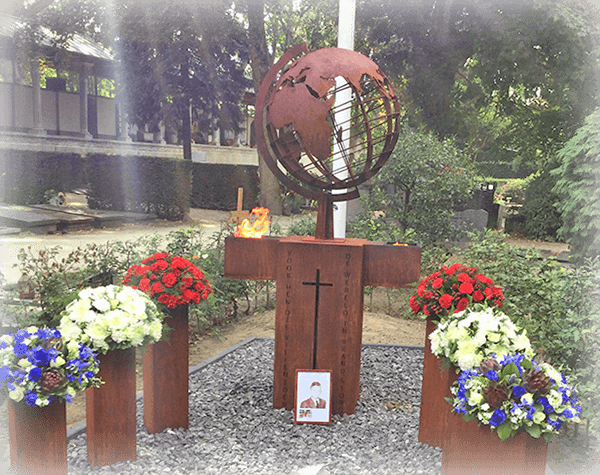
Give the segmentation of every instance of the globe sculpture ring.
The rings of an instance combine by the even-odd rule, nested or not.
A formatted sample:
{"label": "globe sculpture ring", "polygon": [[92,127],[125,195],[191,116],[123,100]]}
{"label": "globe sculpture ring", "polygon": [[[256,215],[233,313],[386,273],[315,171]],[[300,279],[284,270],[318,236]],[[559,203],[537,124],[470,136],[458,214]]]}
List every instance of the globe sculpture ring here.
{"label": "globe sculpture ring", "polygon": [[292,190],[309,199],[329,202],[350,200],[359,197],[358,186],[373,176],[383,166],[395,147],[400,126],[398,101],[387,78],[374,62],[358,52],[336,48],[327,48],[309,52],[303,43],[287,51],[269,71],[262,82],[256,101],[255,130],[258,149],[269,168],[282,183]]}

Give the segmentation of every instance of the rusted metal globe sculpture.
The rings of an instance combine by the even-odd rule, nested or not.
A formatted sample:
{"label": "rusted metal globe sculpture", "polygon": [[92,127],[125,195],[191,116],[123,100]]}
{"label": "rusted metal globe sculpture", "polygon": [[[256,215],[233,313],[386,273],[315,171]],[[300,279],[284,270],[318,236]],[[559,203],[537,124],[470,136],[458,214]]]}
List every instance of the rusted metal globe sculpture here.
{"label": "rusted metal globe sculpture", "polygon": [[395,147],[400,127],[399,104],[388,80],[373,61],[358,52],[336,48],[327,48],[309,52],[303,43],[287,51],[265,76],[257,96],[255,122],[257,146],[270,169],[285,186],[309,199],[319,201],[317,238],[332,238],[332,204],[336,201],[345,201],[359,197],[358,186],[373,176],[384,164]]}

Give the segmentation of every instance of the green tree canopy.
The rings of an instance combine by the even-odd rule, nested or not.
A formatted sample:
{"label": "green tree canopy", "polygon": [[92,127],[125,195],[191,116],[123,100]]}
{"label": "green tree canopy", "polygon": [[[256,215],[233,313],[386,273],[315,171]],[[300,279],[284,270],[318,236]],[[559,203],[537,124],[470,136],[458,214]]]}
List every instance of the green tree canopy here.
{"label": "green tree canopy", "polygon": [[600,255],[600,108],[587,117],[583,125],[558,153],[562,164],[553,172],[558,175],[558,181],[553,191],[559,194],[558,208],[564,222],[558,233],[572,245],[573,256],[579,260]]}

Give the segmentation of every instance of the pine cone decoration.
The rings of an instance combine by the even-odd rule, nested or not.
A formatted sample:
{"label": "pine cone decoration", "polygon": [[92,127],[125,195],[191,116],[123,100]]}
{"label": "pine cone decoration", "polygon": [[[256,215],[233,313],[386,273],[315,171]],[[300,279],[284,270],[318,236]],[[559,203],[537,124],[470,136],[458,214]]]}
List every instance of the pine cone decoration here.
{"label": "pine cone decoration", "polygon": [[501,370],[501,366],[500,365],[495,359],[491,358],[490,359],[483,361],[478,368],[478,371],[484,374],[485,374],[489,371],[492,370],[497,372]]}
{"label": "pine cone decoration", "polygon": [[524,379],[523,386],[528,392],[534,393],[538,390],[541,394],[545,394],[551,386],[550,379],[542,370],[533,370],[525,375]]}
{"label": "pine cone decoration", "polygon": [[506,388],[504,384],[498,384],[490,381],[490,386],[483,390],[483,395],[486,401],[492,409],[496,409],[500,408],[502,404],[507,398],[507,392]]}
{"label": "pine cone decoration", "polygon": [[40,383],[41,389],[49,393],[53,391],[60,386],[63,381],[63,377],[57,372],[53,370],[48,370],[42,375]]}

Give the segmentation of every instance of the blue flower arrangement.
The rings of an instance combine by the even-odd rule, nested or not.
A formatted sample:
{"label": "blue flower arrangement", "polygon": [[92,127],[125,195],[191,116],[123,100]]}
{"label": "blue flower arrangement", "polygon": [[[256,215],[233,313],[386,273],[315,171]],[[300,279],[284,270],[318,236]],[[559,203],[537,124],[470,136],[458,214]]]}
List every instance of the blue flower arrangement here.
{"label": "blue flower arrangement", "polygon": [[0,389],[8,392],[8,397],[17,402],[23,401],[31,407],[42,407],[50,405],[55,398],[70,402],[77,391],[100,385],[101,381],[97,376],[99,368],[95,353],[86,345],[73,341],[65,341],[57,329],[29,327],[0,337]]}
{"label": "blue flower arrangement", "polygon": [[536,361],[518,353],[504,356],[500,361],[495,357],[483,361],[477,369],[462,371],[458,379],[450,389],[455,398],[447,398],[448,402],[453,405],[453,412],[461,414],[465,421],[477,420],[479,424],[485,424],[495,431],[500,439],[504,440],[520,431],[525,430],[534,438],[545,437],[548,441],[552,434],[557,433],[563,423],[567,421],[580,422],[581,407],[578,403],[575,388],[567,384],[566,377],[541,358]]}

